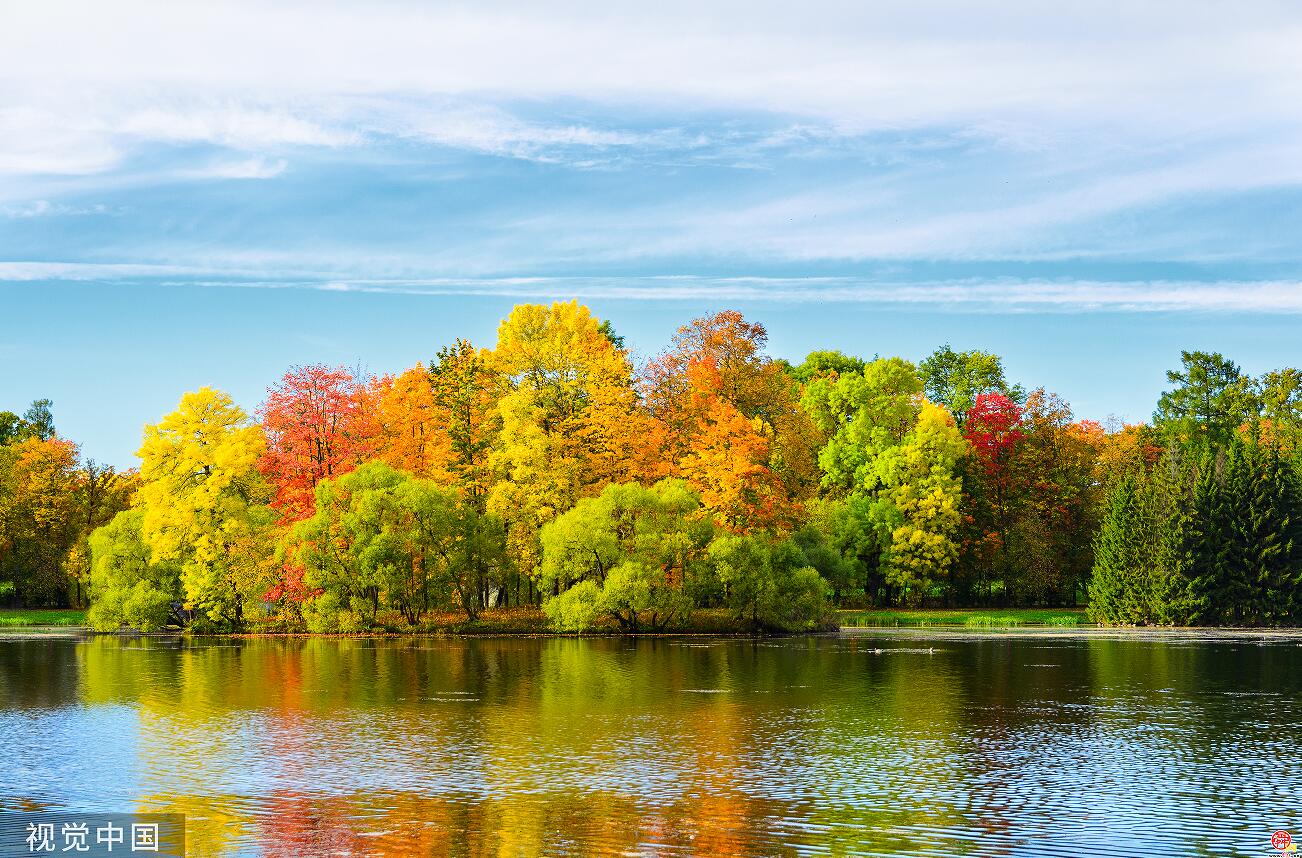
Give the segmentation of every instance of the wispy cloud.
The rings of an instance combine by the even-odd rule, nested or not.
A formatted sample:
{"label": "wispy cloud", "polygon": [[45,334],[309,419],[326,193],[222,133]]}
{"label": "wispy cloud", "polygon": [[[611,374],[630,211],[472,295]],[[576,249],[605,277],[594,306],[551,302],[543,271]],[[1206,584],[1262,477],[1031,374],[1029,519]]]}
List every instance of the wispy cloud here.
{"label": "wispy cloud", "polygon": [[71,205],[40,199],[22,203],[0,206],[0,214],[11,219],[24,219],[54,217],[110,215],[122,214],[121,207],[113,207],[100,203],[88,205]]}
{"label": "wispy cloud", "polygon": [[282,175],[288,167],[288,162],[285,158],[272,159],[254,157],[235,161],[220,161],[201,167],[179,171],[178,175],[188,178],[203,179],[270,179]]}
{"label": "wispy cloud", "polygon": [[290,279],[267,279],[254,270],[224,270],[195,266],[32,262],[0,264],[0,282],[58,281],[147,282],[179,288],[295,289],[327,292],[429,296],[492,296],[534,300],[566,298],[647,301],[814,303],[831,302],[983,312],[1269,312],[1302,314],[1302,280],[1200,282],[1157,280],[1109,281],[1030,279],[967,279],[919,283],[882,281],[864,277],[799,277],[660,275],[616,277],[566,276],[462,278],[363,278],[302,276]]}
{"label": "wispy cloud", "polygon": [[[1020,0],[977,8],[947,0],[894,0],[864,5],[818,0],[803,6],[670,2],[655,9],[618,0],[598,14],[579,5],[382,3],[162,4],[130,0],[108,6],[53,0],[14,7],[0,35],[0,211],[23,241],[9,251],[27,257],[174,263],[204,280],[364,284],[349,277],[628,271],[633,277],[608,288],[625,295],[666,288],[642,279],[659,271],[822,271],[872,263],[951,261],[990,277],[1042,260],[1171,262],[1272,255],[1302,272],[1302,239],[1285,234],[1302,176],[1302,8],[1258,0],[1221,8],[1166,1],[1067,8]],[[1202,285],[1186,300],[1156,281],[1097,292],[1102,307],[1149,307],[1125,289],[1147,290],[1179,306],[1234,309]],[[54,218],[101,203],[140,216],[96,223],[93,246]],[[1023,283],[1047,296],[1038,306],[1089,307],[1088,271],[1062,266],[1077,286],[1060,296],[1052,282]],[[808,283],[830,296],[866,289],[864,300],[914,301],[913,285]],[[1219,232],[1207,208],[1266,193],[1278,198]],[[939,305],[990,300],[932,289],[915,300]],[[208,266],[244,255],[260,263]]]}

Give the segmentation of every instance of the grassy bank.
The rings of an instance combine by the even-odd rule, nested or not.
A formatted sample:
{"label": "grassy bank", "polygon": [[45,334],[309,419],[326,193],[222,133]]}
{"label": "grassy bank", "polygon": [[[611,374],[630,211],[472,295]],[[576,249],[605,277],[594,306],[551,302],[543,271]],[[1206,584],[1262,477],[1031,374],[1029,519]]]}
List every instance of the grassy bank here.
{"label": "grassy bank", "polygon": [[0,627],[56,626],[69,627],[81,626],[85,624],[85,611],[73,609],[0,609]]}
{"label": "grassy bank", "polygon": [[1001,609],[973,608],[969,609],[934,609],[898,610],[890,609],[844,610],[837,612],[842,627],[940,626],[986,628],[1014,627],[1028,625],[1053,626],[1073,626],[1090,624],[1084,609],[1055,608]]}

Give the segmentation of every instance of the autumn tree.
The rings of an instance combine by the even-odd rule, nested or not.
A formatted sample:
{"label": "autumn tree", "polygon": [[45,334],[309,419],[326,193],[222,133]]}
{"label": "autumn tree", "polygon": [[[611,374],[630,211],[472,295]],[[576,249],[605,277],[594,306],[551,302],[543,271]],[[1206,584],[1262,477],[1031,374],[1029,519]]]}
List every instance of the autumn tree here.
{"label": "autumn tree", "polygon": [[1302,371],[1292,367],[1264,374],[1258,382],[1259,401],[1261,409],[1261,422],[1260,433],[1263,444],[1279,451],[1284,458],[1293,457],[1302,465]]}
{"label": "autumn tree", "polygon": [[43,439],[36,433],[19,442],[0,449],[0,570],[4,580],[13,583],[13,596],[28,604],[47,605],[67,604],[69,595],[68,555],[86,535],[79,515],[85,476],[78,468],[79,452],[76,444],[53,436]]}
{"label": "autumn tree", "polygon": [[443,422],[435,404],[429,370],[421,363],[394,376],[384,376],[377,379],[375,396],[377,434],[375,440],[375,458],[393,467],[419,476],[434,479],[446,484],[451,478],[446,469],[447,445]]}
{"label": "autumn tree", "polygon": [[679,329],[669,349],[645,366],[640,385],[657,431],[659,475],[679,474],[688,478],[721,520],[733,526],[791,527],[803,503],[816,493],[818,478],[816,455],[822,437],[799,404],[799,383],[778,363],[763,354],[768,335],[762,324],[749,322],[737,311],[725,311],[693,321]]}
{"label": "autumn tree", "polygon": [[1027,489],[1026,482],[1015,461],[1018,446],[1024,437],[1022,407],[1002,393],[982,393],[976,397],[963,428],[963,435],[971,447],[971,456],[964,465],[964,490],[965,534],[963,549],[963,575],[955,577],[963,596],[970,598],[975,590],[990,599],[992,582],[1007,575],[1011,535],[1021,512]]}
{"label": "autumn tree", "polygon": [[268,505],[274,492],[257,468],[266,452],[262,432],[225,392],[206,387],[184,395],[177,408],[158,423],[145,426],[143,443],[137,454],[142,461],[136,502],[143,510],[139,533],[152,552],[152,563],[179,565],[186,600],[205,622],[236,629],[244,627],[248,606],[259,601],[275,582],[279,571],[274,561],[274,515]]}
{"label": "autumn tree", "polygon": [[1087,428],[1076,422],[1070,406],[1060,397],[1038,388],[1027,396],[1021,427],[1024,436],[1016,446],[1012,468],[1023,484],[1022,508],[1011,536],[1007,585],[1009,599],[1016,603],[1073,603],[1077,592],[1085,585],[1092,564],[1091,539],[1097,529],[1103,500],[1096,476],[1096,448]]}
{"label": "autumn tree", "polygon": [[761,417],[748,418],[721,393],[721,375],[710,359],[689,366],[689,394],[694,400],[693,411],[698,414],[699,423],[679,464],[679,471],[700,497],[719,525],[737,532],[756,529],[791,529],[798,511],[773,464],[774,429]]}
{"label": "autumn tree", "polygon": [[961,483],[956,469],[968,450],[950,414],[922,397],[922,381],[913,365],[899,358],[879,359],[867,365],[863,372],[816,380],[805,391],[803,403],[828,440],[819,455],[824,487],[832,496],[847,499],[846,511],[864,518],[857,529],[874,534],[870,550],[860,540],[844,539],[841,544],[858,546],[857,560],[868,568],[867,593],[889,600],[896,594],[915,600],[923,598],[931,585],[945,576],[956,557]]}
{"label": "autumn tree", "polygon": [[589,310],[575,302],[550,305],[519,305],[501,325],[491,365],[502,380],[504,393],[498,404],[501,421],[500,441],[493,452],[492,465],[498,478],[489,495],[488,508],[509,523],[512,548],[522,568],[529,572],[537,563],[536,530],[582,498],[599,493],[604,486],[639,474],[647,433],[632,384],[632,369],[626,353],[619,349]]}
{"label": "autumn tree", "polygon": [[266,439],[265,450],[258,467],[275,488],[274,506],[286,521],[299,520],[311,514],[313,491],[319,482],[348,472],[373,455],[377,432],[373,390],[366,380],[357,378],[345,368],[311,365],[296,367],[286,372],[278,384],[268,390],[267,398],[259,410],[259,417]]}

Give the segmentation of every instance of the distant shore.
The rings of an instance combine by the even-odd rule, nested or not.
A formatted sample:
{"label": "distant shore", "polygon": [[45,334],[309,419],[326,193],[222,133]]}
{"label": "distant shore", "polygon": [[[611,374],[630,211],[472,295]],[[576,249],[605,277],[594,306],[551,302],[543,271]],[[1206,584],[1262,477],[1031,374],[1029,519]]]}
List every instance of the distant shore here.
{"label": "distant shore", "polygon": [[[1302,635],[1302,629],[1254,627],[1190,627],[1104,626],[1090,620],[1083,608],[942,608],[934,609],[844,609],[835,612],[835,623],[802,634],[849,632],[869,633],[896,630],[919,632],[1035,632],[1142,635],[1157,634],[1255,636]],[[486,610],[473,622],[460,613],[429,614],[417,627],[390,625],[349,633],[321,634],[269,623],[235,633],[209,632],[196,635],[247,638],[282,637],[335,638],[436,636],[460,637],[528,636],[532,637],[687,636],[742,637],[767,634],[747,628],[724,610],[695,610],[687,621],[653,632],[624,633],[613,622],[596,626],[582,635],[553,631],[541,611],[529,607]],[[83,609],[0,609],[0,632],[50,631],[89,632]],[[185,635],[188,631],[174,627],[151,634],[162,636]],[[126,629],[103,634],[140,634]]]}

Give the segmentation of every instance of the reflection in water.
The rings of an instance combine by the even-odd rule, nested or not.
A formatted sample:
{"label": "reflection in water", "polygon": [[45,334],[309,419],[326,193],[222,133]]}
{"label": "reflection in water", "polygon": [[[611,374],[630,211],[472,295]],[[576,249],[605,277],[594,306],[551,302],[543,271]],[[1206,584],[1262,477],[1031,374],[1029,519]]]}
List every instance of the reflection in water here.
{"label": "reflection in water", "polygon": [[1292,711],[1302,679],[1300,638],[1214,639],[1064,635],[978,636],[882,632],[766,641],[693,639],[499,639],[489,640],[21,638],[0,639],[0,807],[185,812],[191,854],[292,856],[340,854],[514,856],[591,854],[1262,855],[1273,828],[1297,826],[1299,736]]}

